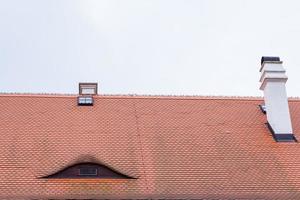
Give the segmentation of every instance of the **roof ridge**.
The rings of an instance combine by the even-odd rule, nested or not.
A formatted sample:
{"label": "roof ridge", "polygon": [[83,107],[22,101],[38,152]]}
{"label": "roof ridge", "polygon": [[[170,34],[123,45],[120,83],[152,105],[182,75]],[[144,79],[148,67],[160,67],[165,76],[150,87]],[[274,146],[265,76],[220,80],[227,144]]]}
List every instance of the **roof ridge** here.
{"label": "roof ridge", "polygon": [[[161,98],[165,99],[169,98],[180,99],[227,99],[248,100],[261,100],[264,98],[261,96],[239,96],[233,95],[235,96],[223,95],[181,95],[163,94],[157,95],[159,94],[99,94],[94,96],[97,96],[95,97],[114,98]],[[79,95],[77,94],[73,93],[29,93],[7,92],[0,92],[0,96],[10,96],[31,97],[74,97]],[[292,96],[294,97],[288,97],[289,100],[300,100],[300,97],[296,97]]]}
{"label": "roof ridge", "polygon": [[67,93],[44,93],[38,92],[36,93],[32,92],[34,93],[28,92],[0,92],[0,95],[19,95],[17,96],[24,95],[50,95],[65,96],[73,96],[77,94]]}
{"label": "roof ridge", "polygon": [[258,96],[237,96],[219,95],[181,95],[163,94],[122,94],[102,94],[97,96],[112,97],[127,97],[146,98],[179,98],[188,99],[192,98],[203,99],[256,99],[260,100],[264,97]]}
{"label": "roof ridge", "polygon": [[[257,96],[238,96],[218,95],[182,95],[162,94],[99,94],[94,96],[99,97],[106,97],[127,98],[185,98],[194,98],[209,99],[213,98],[214,99],[260,99],[263,97]],[[0,96],[18,96],[39,97],[71,97],[78,96],[78,94],[64,93],[25,93],[9,92],[11,93],[5,92],[0,92]]]}

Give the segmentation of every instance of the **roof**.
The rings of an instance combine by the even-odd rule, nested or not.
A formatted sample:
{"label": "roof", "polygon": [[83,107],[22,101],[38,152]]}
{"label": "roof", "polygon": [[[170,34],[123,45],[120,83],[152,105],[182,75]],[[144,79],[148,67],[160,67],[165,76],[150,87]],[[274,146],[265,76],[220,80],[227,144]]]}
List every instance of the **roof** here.
{"label": "roof", "polygon": [[[266,117],[257,106],[264,101],[259,97],[210,97],[110,96],[94,96],[94,106],[77,106],[77,95],[67,95],[0,94],[0,198],[13,199],[35,198],[54,199],[77,198],[90,198],[101,199],[105,198],[174,199],[184,198],[223,199],[249,198],[274,199],[300,199],[300,143],[276,143],[266,125]],[[73,164],[92,161],[100,163],[126,175],[137,178],[128,180],[94,179],[49,179],[41,178]],[[295,137],[300,139],[300,99],[290,99],[289,104]]]}

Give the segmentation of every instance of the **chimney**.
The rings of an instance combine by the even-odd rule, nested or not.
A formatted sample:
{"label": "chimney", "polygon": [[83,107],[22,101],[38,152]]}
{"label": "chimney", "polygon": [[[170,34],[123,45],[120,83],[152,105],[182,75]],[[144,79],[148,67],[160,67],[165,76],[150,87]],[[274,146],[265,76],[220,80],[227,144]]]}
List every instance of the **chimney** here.
{"label": "chimney", "polygon": [[294,138],[292,127],[289,109],[287,95],[286,91],[285,84],[288,78],[285,73],[285,69],[283,67],[282,62],[279,57],[262,57],[261,62],[261,66],[260,70],[261,74],[260,82],[261,82],[260,90],[262,90],[264,94],[264,99],[267,118],[268,126],[272,133],[274,138],[278,142],[286,142],[295,141],[295,136]]}

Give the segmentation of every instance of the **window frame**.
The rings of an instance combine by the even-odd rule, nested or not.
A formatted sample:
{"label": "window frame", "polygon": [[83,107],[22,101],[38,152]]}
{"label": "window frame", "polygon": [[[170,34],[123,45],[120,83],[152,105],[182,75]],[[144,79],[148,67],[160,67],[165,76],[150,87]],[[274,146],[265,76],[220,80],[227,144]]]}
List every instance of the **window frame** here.
{"label": "window frame", "polygon": [[[98,176],[98,169],[94,167],[80,167],[78,170],[78,176]],[[93,169],[95,170],[95,173],[82,173],[82,170],[88,170],[86,171]]]}

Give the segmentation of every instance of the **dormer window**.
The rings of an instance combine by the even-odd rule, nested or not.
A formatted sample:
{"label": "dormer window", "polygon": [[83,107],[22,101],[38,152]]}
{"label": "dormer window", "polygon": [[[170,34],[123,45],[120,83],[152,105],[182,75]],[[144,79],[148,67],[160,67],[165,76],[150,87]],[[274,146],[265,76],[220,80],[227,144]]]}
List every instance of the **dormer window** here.
{"label": "dormer window", "polygon": [[97,95],[98,91],[97,92],[98,88],[97,83],[79,83],[79,88],[78,105],[81,106],[93,106],[93,95]]}
{"label": "dormer window", "polygon": [[79,170],[79,176],[97,176],[98,172],[98,169],[96,167],[88,166],[87,167],[83,166],[84,167],[80,167]]}
{"label": "dormer window", "polygon": [[53,174],[43,177],[44,178],[57,178],[78,179],[85,178],[100,179],[134,179],[134,178],[121,173],[115,170],[100,164],[87,162],[89,163],[81,163],[70,166],[63,169]]}

